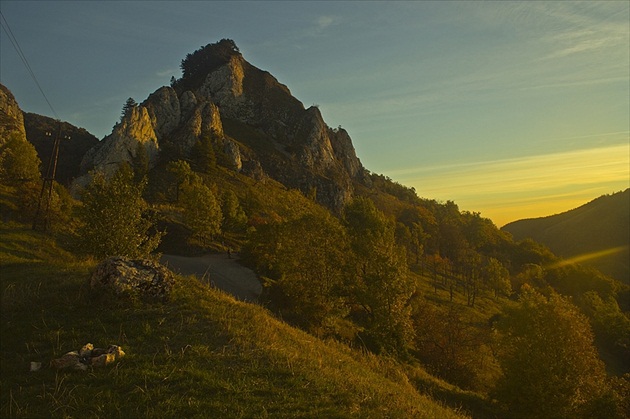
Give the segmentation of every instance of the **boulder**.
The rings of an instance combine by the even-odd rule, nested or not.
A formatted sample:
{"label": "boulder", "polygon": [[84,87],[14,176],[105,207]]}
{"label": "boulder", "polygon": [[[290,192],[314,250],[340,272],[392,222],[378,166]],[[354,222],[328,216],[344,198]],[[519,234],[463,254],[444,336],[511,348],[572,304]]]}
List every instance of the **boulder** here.
{"label": "boulder", "polygon": [[117,256],[106,259],[97,266],[90,279],[90,285],[93,290],[109,289],[116,295],[153,301],[158,300],[164,301],[168,300],[174,281],[174,276],[170,270],[156,262],[146,259],[130,259]]}

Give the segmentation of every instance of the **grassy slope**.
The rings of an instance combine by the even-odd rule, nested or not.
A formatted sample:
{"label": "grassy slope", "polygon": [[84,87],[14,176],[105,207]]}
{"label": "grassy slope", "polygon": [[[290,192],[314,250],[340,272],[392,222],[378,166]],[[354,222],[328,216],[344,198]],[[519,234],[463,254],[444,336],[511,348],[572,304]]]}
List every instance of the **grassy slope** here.
{"label": "grassy slope", "polygon": [[[261,307],[239,302],[190,278],[180,278],[169,303],[157,305],[133,304],[91,294],[86,284],[93,263],[77,261],[72,255],[57,247],[53,241],[20,225],[0,224],[0,290],[2,294],[0,412],[1,417],[79,416],[96,417],[385,417],[458,417],[455,413],[416,391],[411,382],[445,399],[458,398],[459,392],[417,370],[406,373],[396,365],[375,357],[361,355],[333,342],[323,342],[277,320]],[[46,367],[38,372],[28,372],[29,361],[48,362],[68,351],[77,349],[88,342],[100,347],[114,343],[122,346],[128,355],[114,366],[82,372],[57,372]]]}

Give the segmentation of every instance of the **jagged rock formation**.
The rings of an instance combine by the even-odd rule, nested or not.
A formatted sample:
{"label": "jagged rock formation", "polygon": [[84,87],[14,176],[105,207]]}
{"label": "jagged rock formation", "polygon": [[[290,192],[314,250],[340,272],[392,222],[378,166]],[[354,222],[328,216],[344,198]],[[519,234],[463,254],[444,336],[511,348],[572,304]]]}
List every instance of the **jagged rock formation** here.
{"label": "jagged rock formation", "polygon": [[[91,170],[96,169],[109,176],[115,173],[121,163],[126,162],[130,163],[139,151],[139,145],[144,147],[150,162],[154,162],[158,154],[158,142],[155,130],[156,126],[152,121],[146,106],[138,106],[131,109],[115,127],[110,135],[101,141],[98,145],[87,152],[81,164],[81,170],[85,173]],[[87,175],[77,180],[79,184],[87,182]]]}
{"label": "jagged rock formation", "polygon": [[24,121],[22,112],[11,91],[1,84],[0,85],[0,147],[2,147],[11,136],[16,135],[21,139],[26,140],[26,133],[24,125]]}
{"label": "jagged rock formation", "polygon": [[128,112],[101,143],[87,153],[82,163],[84,173],[94,168],[111,175],[120,162],[132,162],[140,143],[146,149],[151,165],[155,165],[159,156],[166,159],[189,158],[194,145],[202,137],[209,136],[217,149],[224,153],[231,167],[244,173],[258,178],[268,175],[289,187],[316,194],[318,201],[334,210],[339,210],[353,194],[353,181],[363,181],[365,171],[356,155],[351,139],[345,130],[328,128],[316,106],[305,109],[302,103],[292,96],[288,88],[277,81],[272,75],[253,66],[244,59],[232,41],[223,40],[215,44],[210,44],[187,56],[182,62],[183,76],[170,87],[160,87],[142,103]]}

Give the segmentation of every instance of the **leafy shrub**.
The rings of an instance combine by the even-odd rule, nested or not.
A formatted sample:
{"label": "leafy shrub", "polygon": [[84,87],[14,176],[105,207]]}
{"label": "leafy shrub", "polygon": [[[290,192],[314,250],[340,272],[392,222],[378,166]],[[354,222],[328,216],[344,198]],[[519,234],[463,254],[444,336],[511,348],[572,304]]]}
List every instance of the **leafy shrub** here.
{"label": "leafy shrub", "polygon": [[115,255],[133,257],[145,257],[158,247],[163,234],[158,232],[149,236],[149,230],[153,227],[153,223],[147,216],[148,207],[142,196],[142,185],[134,183],[134,175],[132,169],[127,165],[123,165],[108,182],[101,172],[94,173],[91,183],[85,188],[82,195],[83,205],[79,210],[79,218],[82,223],[79,232],[79,241],[84,252],[91,254],[100,258]]}

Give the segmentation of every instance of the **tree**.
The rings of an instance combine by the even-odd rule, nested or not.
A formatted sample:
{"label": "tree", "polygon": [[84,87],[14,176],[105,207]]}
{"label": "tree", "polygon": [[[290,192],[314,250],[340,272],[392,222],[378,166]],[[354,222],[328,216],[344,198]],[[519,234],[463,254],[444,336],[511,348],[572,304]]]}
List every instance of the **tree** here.
{"label": "tree", "polygon": [[40,177],[39,167],[41,163],[36,151],[33,145],[24,139],[16,135],[12,135],[7,142],[3,143],[0,147],[0,180],[9,185],[17,185],[21,183],[38,180]]}
{"label": "tree", "polygon": [[521,288],[526,284],[537,289],[542,289],[548,287],[548,285],[545,280],[545,270],[543,266],[536,264],[529,264],[529,263],[522,266],[522,271],[512,278],[511,282],[513,291],[520,292]]}
{"label": "tree", "polygon": [[242,231],[246,228],[248,219],[247,216],[241,206],[238,198],[234,192],[229,190],[224,193],[222,201],[223,226],[223,230]]}
{"label": "tree", "polygon": [[204,134],[196,141],[191,150],[191,161],[195,170],[195,171],[208,174],[214,169],[216,168],[217,160],[212,140],[209,134]]}
{"label": "tree", "polygon": [[228,62],[232,56],[239,56],[240,52],[234,41],[230,39],[222,39],[219,42],[202,47],[191,54],[187,54],[185,58],[181,61],[180,67],[183,74],[182,81],[194,82],[203,77],[211,71]]}
{"label": "tree", "polygon": [[147,150],[144,144],[139,141],[136,147],[135,153],[132,157],[132,164],[134,175],[134,179],[136,183],[140,183],[146,180],[149,170],[149,158]]}
{"label": "tree", "polygon": [[121,121],[128,115],[129,115],[136,106],[138,106],[137,102],[133,99],[134,98],[129,97],[123,106],[123,108],[121,114]]}
{"label": "tree", "polygon": [[272,307],[281,313],[283,318],[316,335],[340,335],[339,324],[348,324],[344,320],[347,314],[346,293],[345,289],[349,248],[347,236],[339,221],[326,212],[306,214],[294,220],[272,223],[258,227],[251,237],[248,246],[248,252],[254,256],[259,271],[267,277],[265,287]]}
{"label": "tree", "polygon": [[497,325],[502,337],[500,343],[499,360],[504,374],[497,384],[494,396],[505,405],[511,417],[552,418],[580,417],[588,407],[601,397],[606,387],[604,365],[598,357],[593,342],[593,335],[588,321],[568,299],[554,293],[546,298],[527,285],[523,285],[518,306],[508,309]]}
{"label": "tree", "polygon": [[457,257],[457,264],[459,268],[461,279],[467,300],[467,305],[473,307],[481,284],[481,276],[482,258],[477,252],[468,247],[461,247]]}
{"label": "tree", "polygon": [[354,297],[363,310],[364,316],[361,322],[366,329],[365,337],[369,346],[376,351],[405,351],[412,338],[411,315],[409,300],[415,289],[414,283],[410,279],[405,257],[406,251],[395,244],[395,226],[393,220],[388,220],[382,212],[377,209],[372,201],[366,198],[358,197],[345,207],[344,219],[356,258],[356,278],[353,288]]}
{"label": "tree", "polygon": [[452,304],[447,307],[433,305],[430,301],[421,297],[413,299],[413,324],[415,332],[414,347],[414,355],[425,364],[432,373],[463,388],[474,389],[480,389],[488,383],[482,382],[487,375],[484,371],[486,363],[492,359],[488,345],[490,341],[488,328],[484,328],[474,324],[465,314],[463,306],[456,304]]}
{"label": "tree", "polygon": [[193,177],[191,181],[182,187],[181,202],[184,209],[184,221],[193,232],[193,238],[198,239],[202,245],[207,245],[213,238],[213,237],[221,232],[222,217],[221,210],[215,195],[212,190],[202,183],[201,179],[197,177]]}
{"label": "tree", "polygon": [[411,260],[413,260],[416,266],[420,265],[421,258],[425,249],[425,244],[429,235],[424,231],[423,223],[428,223],[424,210],[419,207],[411,207],[402,211],[397,220],[397,241],[406,247]]}
{"label": "tree", "polygon": [[494,291],[495,299],[496,299],[501,295],[509,296],[512,290],[511,285],[509,271],[501,263],[501,262],[494,258],[489,258],[482,269],[484,278],[490,289]]}
{"label": "tree", "polygon": [[583,311],[590,319],[595,334],[596,342],[606,345],[607,349],[617,355],[620,359],[625,360],[630,359],[630,320],[627,315],[622,312],[616,300],[611,295],[603,299],[596,291],[589,291],[578,297],[578,304]]}
{"label": "tree", "polygon": [[179,201],[180,192],[183,185],[187,183],[191,178],[194,175],[190,166],[187,161],[181,160],[177,160],[169,163],[167,167],[167,172],[171,175],[173,185],[175,189],[175,202]]}
{"label": "tree", "polygon": [[79,218],[82,223],[79,233],[79,238],[82,249],[87,253],[100,257],[104,257],[118,255],[132,257],[147,257],[159,244],[164,233],[156,232],[149,236],[149,230],[153,228],[154,224],[147,216],[147,204],[142,198],[142,185],[137,185],[133,179],[133,172],[129,165],[123,164],[108,182],[101,172],[94,173],[91,183],[86,187],[82,194],[83,205],[79,211]]}

